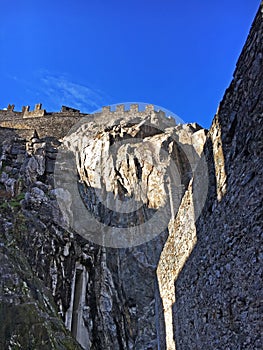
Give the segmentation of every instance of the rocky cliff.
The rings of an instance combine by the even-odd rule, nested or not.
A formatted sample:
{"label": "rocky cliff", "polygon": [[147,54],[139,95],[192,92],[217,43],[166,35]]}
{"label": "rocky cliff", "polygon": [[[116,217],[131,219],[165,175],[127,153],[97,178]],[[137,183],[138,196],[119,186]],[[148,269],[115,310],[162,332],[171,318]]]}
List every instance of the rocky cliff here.
{"label": "rocky cliff", "polygon": [[[208,132],[196,124],[178,125],[161,111],[156,111],[151,105],[142,111],[133,105],[127,112],[122,105],[112,112],[109,107],[92,116],[82,115],[77,111],[63,110],[65,114],[34,116],[34,121],[9,111],[5,111],[0,130],[1,158],[0,187],[0,258],[1,287],[0,292],[0,349],[149,349],[260,349],[260,319],[259,310],[262,255],[260,251],[262,228],[262,196],[260,184],[262,180],[262,18],[261,6],[237,65],[233,80],[227,91]],[[58,135],[48,124],[48,117],[59,131]]]}
{"label": "rocky cliff", "polygon": [[[1,212],[3,260],[10,262],[11,248],[15,259],[17,254],[28,267],[28,276],[32,275],[46,291],[54,304],[52,309],[60,319],[59,335],[66,334],[62,321],[84,349],[150,349],[165,348],[165,332],[164,319],[156,272],[158,261],[168,234],[168,222],[176,215],[183,194],[194,172],[200,157],[200,146],[205,142],[205,131],[195,124],[177,126],[173,120],[149,107],[146,111],[122,112],[121,116],[116,112],[107,111],[92,118],[84,118],[60,141],[51,137],[39,138],[36,131],[29,140],[23,139],[12,130],[2,130],[2,164],[0,181],[2,185]],[[3,273],[7,280],[2,292],[2,304],[15,312],[16,308],[27,306],[30,312],[38,313],[39,301],[36,293],[46,295],[23,275],[15,277],[6,273],[3,265]],[[31,339],[44,348],[57,348],[56,339],[51,327],[51,315],[47,314],[44,322],[37,318],[34,322],[41,325],[39,335],[22,333],[23,320],[18,328],[12,317],[4,323],[3,334],[4,347],[11,346],[14,338],[22,347],[31,346]],[[20,285],[32,296],[29,300],[18,297]],[[41,335],[46,332],[51,328],[47,344]],[[25,312],[25,323],[29,316]],[[20,269],[20,260],[16,262]]]}

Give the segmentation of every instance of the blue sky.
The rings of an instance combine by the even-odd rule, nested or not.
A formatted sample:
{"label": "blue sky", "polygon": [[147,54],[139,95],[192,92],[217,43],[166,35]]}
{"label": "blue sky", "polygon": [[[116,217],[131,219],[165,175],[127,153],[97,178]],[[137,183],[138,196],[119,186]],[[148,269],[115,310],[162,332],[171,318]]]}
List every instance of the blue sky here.
{"label": "blue sky", "polygon": [[0,28],[0,75],[1,81],[0,108],[6,107],[8,103],[15,104],[17,111],[24,105],[32,105],[41,101],[46,111],[59,111],[62,104],[78,108],[85,112],[91,112],[104,105],[114,104],[128,101],[149,102],[166,108],[176,114],[186,122],[197,122],[205,127],[209,127],[224,92],[231,80],[235,65],[242,48],[261,0],[97,0],[0,0],[1,17]]}

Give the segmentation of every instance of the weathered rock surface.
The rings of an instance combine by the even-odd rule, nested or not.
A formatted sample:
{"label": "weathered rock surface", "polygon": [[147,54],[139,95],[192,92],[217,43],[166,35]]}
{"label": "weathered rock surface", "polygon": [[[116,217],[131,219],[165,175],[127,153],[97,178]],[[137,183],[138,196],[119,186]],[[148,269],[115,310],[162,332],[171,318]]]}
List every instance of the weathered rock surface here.
{"label": "weathered rock surface", "polygon": [[[210,185],[205,207],[194,225],[189,225],[186,215],[192,210],[192,206],[183,201],[184,207],[178,218],[180,225],[177,229],[177,235],[191,235],[191,228],[195,229],[195,240],[191,254],[181,270],[175,282],[175,295],[173,309],[174,336],[177,349],[262,349],[262,317],[261,304],[263,299],[262,288],[262,220],[263,216],[262,205],[262,182],[263,178],[262,145],[263,125],[262,121],[263,111],[263,39],[263,9],[262,4],[254,22],[247,41],[237,64],[233,79],[220,105],[208,135],[205,150],[210,165]],[[177,251],[170,248],[167,253]]]}
{"label": "weathered rock surface", "polygon": [[[167,228],[171,216],[176,214],[183,193],[194,171],[191,161],[198,162],[199,156],[192,145],[195,133],[201,131],[198,125],[175,126],[173,121],[151,110],[145,113],[124,114],[120,125],[112,113],[81,121],[80,129],[76,126],[63,141],[48,137],[40,139],[35,131],[29,141],[13,136],[3,144],[1,161],[2,167],[1,180],[2,188],[1,221],[5,231],[2,238],[4,246],[10,239],[14,248],[30,266],[30,272],[40,285],[45,285],[56,306],[53,311],[61,318],[59,332],[66,334],[62,321],[85,349],[152,349],[165,348],[164,321],[156,274],[156,267],[168,233]],[[14,325],[12,319],[8,319],[5,326],[13,330],[3,338],[6,347],[11,346],[14,336],[20,346],[28,346],[30,340],[20,336],[21,330]],[[106,232],[94,231],[88,221],[83,227],[78,226],[83,218],[79,216],[78,205],[82,200],[85,218],[89,210],[98,222],[107,227]],[[149,233],[141,229],[140,225],[147,224],[148,219],[161,208],[165,208],[166,218],[160,217],[161,224],[153,235],[152,225],[148,226]],[[116,238],[116,228],[129,233],[123,234]],[[52,329],[52,322],[46,317],[45,324]],[[69,160],[67,150],[72,150],[74,158]],[[29,291],[36,299],[32,283]],[[123,206],[132,199],[127,208],[123,212]],[[175,192],[172,204],[169,194]],[[23,308],[26,303],[23,299],[19,303]],[[14,283],[14,278],[10,274],[10,283]],[[101,238],[94,239],[94,233]],[[72,184],[77,193],[72,192]],[[100,241],[103,233],[104,241]],[[19,268],[21,263],[17,260]]]}
{"label": "weathered rock surface", "polygon": [[142,113],[134,106],[127,112],[120,105],[114,112],[104,107],[103,112],[88,117],[66,110],[65,123],[56,136],[62,115],[26,118],[21,125],[20,114],[11,110],[5,111],[0,130],[0,303],[0,347],[4,349],[86,349],[90,350],[113,349],[159,350],[190,349],[261,349],[259,303],[262,298],[259,286],[262,279],[262,190],[262,80],[262,12],[259,11],[244,49],[239,60],[233,81],[226,93],[208,133],[196,124],[176,125],[161,112],[155,112],[150,105]]}

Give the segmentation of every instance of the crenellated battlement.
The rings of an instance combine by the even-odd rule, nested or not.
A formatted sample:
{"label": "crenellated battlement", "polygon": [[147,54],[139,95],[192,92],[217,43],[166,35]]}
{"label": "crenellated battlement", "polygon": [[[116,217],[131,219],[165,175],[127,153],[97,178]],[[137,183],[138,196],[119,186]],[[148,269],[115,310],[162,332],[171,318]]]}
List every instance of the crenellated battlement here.
{"label": "crenellated battlement", "polygon": [[[15,111],[15,104],[10,104],[5,108],[0,111],[0,117],[3,116],[9,117],[16,116],[24,118],[38,118],[46,116],[54,115],[61,116],[77,116],[90,115],[92,114],[82,113],[77,109],[62,105],[60,112],[46,112],[46,110],[41,108],[43,104],[39,103],[35,105],[34,110],[30,111],[30,106],[28,105],[23,106],[21,111]],[[156,110],[154,105],[150,104],[146,105],[143,104],[143,106],[138,104],[132,103],[127,106],[124,104],[115,105],[111,106],[104,106],[100,112],[96,112],[95,114],[106,115],[112,115],[112,116],[116,115],[120,116],[124,113],[125,115],[129,114],[135,116],[148,116],[152,114],[157,114],[163,117],[171,118],[168,115],[167,117],[165,112],[161,110]]]}
{"label": "crenellated battlement", "polygon": [[30,106],[28,105],[22,107],[22,111],[15,111],[15,106],[16,105],[12,104],[13,105],[9,104],[6,109],[0,110],[0,116],[12,117],[16,116],[24,118],[29,118],[42,117],[46,115],[46,110],[42,109],[42,105],[43,104],[40,103],[36,104],[34,110],[32,111],[30,111]]}
{"label": "crenellated battlement", "polygon": [[149,105],[142,104],[142,105],[132,103],[127,106],[124,104],[115,105],[111,106],[106,106],[102,107],[102,111],[99,114],[106,116],[111,116],[109,115],[120,117],[121,115],[126,116],[130,116],[134,117],[138,116],[143,118],[151,115],[155,115],[169,120],[169,119],[173,119],[171,115],[166,115],[166,112],[160,109],[156,109],[154,105],[152,104],[147,104]]}
{"label": "crenellated battlement", "polygon": [[62,105],[60,112],[46,112],[46,110],[42,109],[42,105],[43,104],[39,103],[35,105],[34,110],[30,111],[30,106],[28,105],[23,106],[21,111],[15,111],[15,106],[14,104],[10,104],[5,108],[1,110],[0,111],[0,120],[7,119],[12,119],[15,117],[28,119],[29,118],[40,118],[46,116],[54,115],[59,116],[73,116],[88,115],[85,113],[81,113],[80,110],[70,107]]}
{"label": "crenellated battlement", "polygon": [[102,107],[102,114],[117,113],[115,114],[124,113],[128,113],[132,114],[136,113],[144,114],[148,114],[155,111],[154,105],[151,104],[143,106],[144,108],[145,109],[140,108],[139,104],[131,104],[127,107],[129,108],[125,108],[125,104],[119,104],[121,105],[110,106],[106,106]]}
{"label": "crenellated battlement", "polygon": [[30,111],[30,106],[23,106],[22,108],[22,112],[23,118],[37,118],[42,117],[46,114],[46,110],[42,109],[42,105],[43,104],[39,103],[35,105],[35,109],[32,111]]}
{"label": "crenellated battlement", "polygon": [[139,123],[143,120],[160,128],[174,127],[176,125],[176,121],[175,117],[171,115],[168,111],[157,106],[152,104],[138,103],[126,103],[122,104],[108,106],[104,106],[101,110],[94,113],[94,121],[99,124],[115,125],[119,123],[129,122],[134,123]]}
{"label": "crenellated battlement", "polygon": [[109,106],[104,106],[101,110],[91,114],[82,113],[77,109],[62,105],[60,112],[46,112],[46,110],[42,108],[42,103],[35,104],[35,108],[31,111],[29,105],[23,106],[21,111],[16,111],[14,104],[9,104],[7,107],[0,111],[0,127],[8,128],[16,130],[20,134],[25,133],[26,135],[35,130],[37,130],[40,135],[50,135],[60,137],[64,137],[73,125],[74,125],[83,118],[87,117],[99,124],[104,124],[105,122],[109,124],[115,124],[121,121],[135,121],[147,119],[149,122],[154,124],[158,127],[166,127],[175,126],[175,119],[167,115],[164,111],[151,104],[144,104],[128,103]]}
{"label": "crenellated battlement", "polygon": [[31,111],[29,105],[23,106],[21,111],[16,111],[15,106],[10,104],[5,108],[0,111],[0,128],[7,128],[13,130],[18,135],[27,138],[36,130],[40,136],[40,137],[49,136],[60,138],[64,137],[75,124],[82,118],[86,116],[90,117],[90,115],[82,113],[77,109],[65,106],[62,106],[60,112],[46,112],[46,110],[42,108],[42,103],[35,104],[35,108]]}

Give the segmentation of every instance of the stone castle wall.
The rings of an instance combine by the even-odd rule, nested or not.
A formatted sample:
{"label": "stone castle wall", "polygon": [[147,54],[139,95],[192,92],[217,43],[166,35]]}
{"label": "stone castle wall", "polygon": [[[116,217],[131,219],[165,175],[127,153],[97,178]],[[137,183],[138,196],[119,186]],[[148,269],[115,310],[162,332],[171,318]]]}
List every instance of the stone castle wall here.
{"label": "stone castle wall", "polygon": [[[209,165],[209,190],[205,205],[201,214],[193,226],[193,205],[195,212],[198,205],[191,197],[192,190],[191,183],[184,197],[175,222],[175,231],[171,230],[159,263],[158,272],[164,304],[173,302],[173,315],[169,315],[171,324],[165,328],[174,331],[170,335],[174,342],[169,349],[183,350],[188,349],[206,349],[210,350],[221,349],[262,349],[260,304],[263,298],[262,289],[262,256],[260,252],[262,245],[262,189],[263,171],[262,167],[263,103],[263,20],[263,5],[261,5],[248,38],[237,64],[233,79],[220,105],[209,132],[204,151]],[[175,288],[175,295],[170,295],[168,286],[172,284]],[[167,269],[166,281],[160,271]],[[198,178],[193,181],[198,187]]]}
{"label": "stone castle wall", "polygon": [[161,128],[169,126],[174,126],[175,122],[173,118],[165,115],[165,112],[155,110],[153,105],[149,105],[145,106],[145,110],[140,110],[138,104],[131,104],[130,109],[125,109],[125,105],[117,105],[113,111],[110,106],[103,107],[101,112],[90,114],[82,113],[78,110],[70,107],[62,106],[61,111],[48,113],[43,109],[41,104],[36,104],[35,109],[31,112],[29,106],[24,106],[21,112],[14,110],[15,105],[10,105],[4,110],[0,110],[0,127],[15,130],[18,135],[27,139],[30,139],[36,129],[39,136],[43,137],[47,136],[51,137],[62,138],[68,134],[72,127],[80,122],[92,122],[104,124],[107,120],[109,124],[113,123],[117,123],[122,120],[133,118],[134,122],[138,118],[147,118],[151,116],[152,120],[150,121],[155,123],[157,118],[162,122],[158,124]]}
{"label": "stone castle wall", "polygon": [[63,138],[69,131],[80,119],[90,115],[81,113],[77,110],[69,107],[62,106],[61,112],[53,113],[48,113],[43,109],[41,104],[36,104],[35,109],[31,112],[29,106],[24,106],[21,112],[14,110],[15,105],[10,105],[4,110],[0,110],[0,127],[14,130],[18,136],[28,139],[32,136],[35,129],[40,137],[51,136],[49,137]]}

